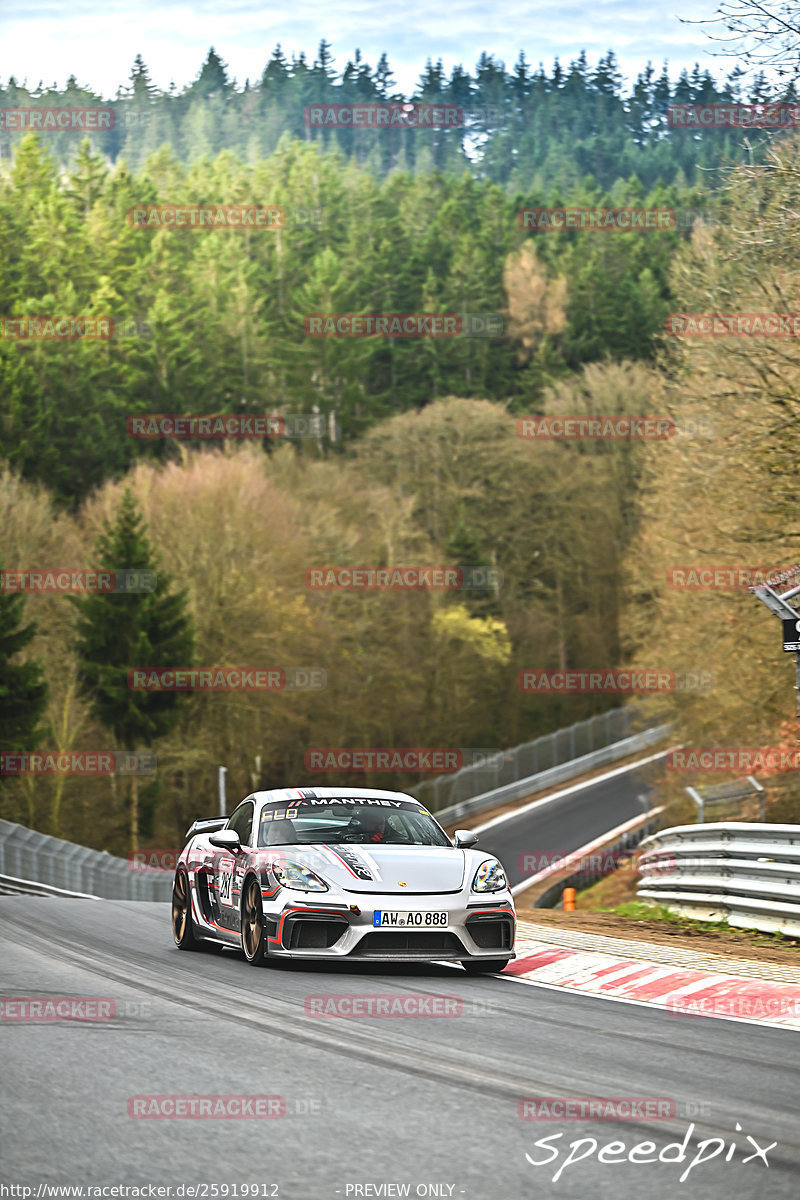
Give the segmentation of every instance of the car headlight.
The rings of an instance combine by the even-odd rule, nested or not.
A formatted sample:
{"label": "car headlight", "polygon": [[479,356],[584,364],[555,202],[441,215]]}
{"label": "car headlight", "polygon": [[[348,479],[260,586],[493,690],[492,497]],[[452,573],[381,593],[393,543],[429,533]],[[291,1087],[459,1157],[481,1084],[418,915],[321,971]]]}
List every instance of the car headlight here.
{"label": "car headlight", "polygon": [[508,885],[503,869],[497,860],[486,860],[478,869],[472,883],[472,890],[478,892],[492,892],[505,889]]}
{"label": "car headlight", "polygon": [[311,892],[328,891],[328,886],[323,880],[307,867],[291,861],[272,864],[272,872],[277,881],[282,887]]}

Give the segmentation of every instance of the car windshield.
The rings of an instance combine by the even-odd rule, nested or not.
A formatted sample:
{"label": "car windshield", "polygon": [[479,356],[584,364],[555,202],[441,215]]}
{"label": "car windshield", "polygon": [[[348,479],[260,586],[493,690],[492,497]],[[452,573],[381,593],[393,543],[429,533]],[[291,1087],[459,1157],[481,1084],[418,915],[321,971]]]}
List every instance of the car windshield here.
{"label": "car windshield", "polygon": [[258,847],[298,844],[379,844],[451,846],[449,839],[428,813],[411,801],[381,801],[353,798],[342,800],[332,798],[283,802],[268,805],[262,810],[259,827]]}

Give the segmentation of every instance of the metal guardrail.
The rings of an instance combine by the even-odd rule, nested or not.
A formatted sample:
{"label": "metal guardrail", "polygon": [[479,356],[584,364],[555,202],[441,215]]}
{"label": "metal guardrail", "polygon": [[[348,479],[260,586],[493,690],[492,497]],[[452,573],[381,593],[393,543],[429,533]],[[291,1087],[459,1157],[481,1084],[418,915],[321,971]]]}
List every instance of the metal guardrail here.
{"label": "metal guardrail", "polygon": [[581,855],[576,852],[566,858],[568,864],[571,857],[577,860],[578,869],[569,874],[558,872],[558,879],[535,898],[533,908],[553,908],[559,905],[565,888],[572,887],[579,891],[589,887],[610,875],[617,869],[621,860],[631,857],[656,824],[663,809],[660,805],[630,822],[631,828],[614,841],[608,843],[600,850]]}
{"label": "metal guardrail", "polygon": [[732,926],[800,936],[800,825],[721,822],[668,828],[652,836],[640,845],[638,898],[663,904],[672,910],[698,919],[727,921]]}
{"label": "metal guardrail", "polygon": [[467,817],[513,801],[590,771],[600,766],[626,757],[661,741],[668,736],[670,725],[662,725],[641,732],[559,765],[471,797],[434,812],[438,821],[446,825]]}
{"label": "metal guardrail", "polygon": [[97,896],[58,888],[28,880],[17,879],[6,875],[0,875],[0,895],[14,895],[18,894],[88,899],[100,899]]}
{"label": "metal guardrail", "polygon": [[[466,793],[460,801],[435,809],[438,820],[447,822],[503,804],[638,751],[667,735],[668,726],[645,730],[615,741],[611,735],[634,724],[633,709],[614,710],[503,753],[494,774],[510,774],[512,778],[489,790],[475,791],[478,782],[487,783],[486,767],[471,768],[421,784],[413,793],[418,794],[432,787],[439,799],[462,791]],[[137,870],[126,860],[38,832],[27,827],[0,819],[0,886],[4,878],[6,892],[26,890],[29,894],[74,895],[127,900],[164,901],[171,898],[172,871]],[[565,760],[521,777],[517,773],[523,765],[566,754]],[[600,745],[586,754],[570,754],[588,742],[597,741]]]}
{"label": "metal guardrail", "polygon": [[765,788],[750,774],[749,776],[719,784],[695,788],[688,786],[684,789],[697,806],[699,823],[704,823],[706,807],[728,807],[738,803],[740,807],[739,815],[747,815],[741,810],[747,801],[758,800],[760,822],[764,823],[766,815],[765,799],[766,795]]}
{"label": "metal guardrail", "polygon": [[491,756],[485,762],[425,781],[408,789],[438,818],[442,809],[449,809],[470,799],[536,775],[620,741],[633,733],[640,719],[636,706],[631,705],[600,714]]}
{"label": "metal guardrail", "polygon": [[[172,872],[138,871],[126,860],[60,839],[54,838],[23,826],[0,819],[0,878],[10,879],[18,892],[25,883],[30,894],[67,894],[126,900],[162,901],[171,899]],[[36,886],[52,889],[46,893],[34,891]]]}

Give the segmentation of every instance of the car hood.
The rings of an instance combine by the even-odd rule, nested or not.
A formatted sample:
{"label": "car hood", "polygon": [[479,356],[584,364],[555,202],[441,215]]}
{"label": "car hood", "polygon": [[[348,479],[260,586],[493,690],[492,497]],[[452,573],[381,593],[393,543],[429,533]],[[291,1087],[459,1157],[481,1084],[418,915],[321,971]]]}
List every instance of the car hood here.
{"label": "car hood", "polygon": [[463,887],[465,872],[465,852],[454,847],[338,844],[280,848],[285,856],[305,865],[339,888],[350,892],[405,895],[456,892]]}

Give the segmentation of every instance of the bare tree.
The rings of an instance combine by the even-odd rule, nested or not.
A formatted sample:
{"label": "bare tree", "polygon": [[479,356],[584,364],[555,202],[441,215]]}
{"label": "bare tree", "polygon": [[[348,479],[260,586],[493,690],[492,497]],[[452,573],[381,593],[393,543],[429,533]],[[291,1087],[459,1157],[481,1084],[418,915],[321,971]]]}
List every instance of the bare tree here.
{"label": "bare tree", "polygon": [[755,0],[723,0],[712,19],[700,21],[685,21],[684,23],[701,24],[713,27],[713,32],[708,33],[709,38],[724,48],[714,53],[743,60],[749,69],[755,71],[774,70],[779,77],[788,77],[793,80],[800,76],[800,6],[792,0],[782,0],[778,3]]}

